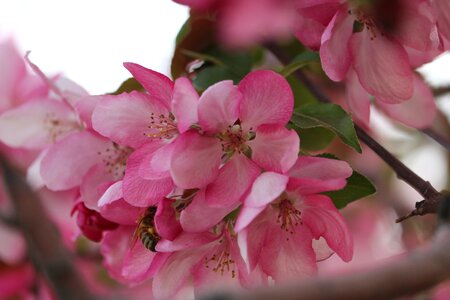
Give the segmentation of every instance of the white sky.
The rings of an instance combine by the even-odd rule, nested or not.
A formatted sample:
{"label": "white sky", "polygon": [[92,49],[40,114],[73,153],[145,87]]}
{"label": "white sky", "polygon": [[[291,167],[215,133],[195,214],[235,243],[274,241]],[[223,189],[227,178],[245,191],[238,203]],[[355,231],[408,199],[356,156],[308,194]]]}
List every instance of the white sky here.
{"label": "white sky", "polygon": [[47,73],[62,72],[68,77],[84,87],[91,93],[96,94],[114,91],[130,75],[122,65],[124,61],[135,62],[152,69],[167,74],[169,73],[169,65],[177,32],[188,16],[188,9],[169,0],[37,0],[0,0],[0,40],[7,36],[13,36],[22,51],[32,50],[30,59]]}

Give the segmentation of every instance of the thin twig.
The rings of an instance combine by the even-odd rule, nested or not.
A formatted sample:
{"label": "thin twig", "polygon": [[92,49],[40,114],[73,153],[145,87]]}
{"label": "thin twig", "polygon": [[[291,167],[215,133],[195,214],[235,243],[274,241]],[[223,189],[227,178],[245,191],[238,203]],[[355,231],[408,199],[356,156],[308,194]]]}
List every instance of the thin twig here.
{"label": "thin twig", "polygon": [[421,129],[422,132],[437,142],[442,146],[449,152],[450,152],[450,141],[446,138],[431,128]]}
{"label": "thin twig", "polygon": [[26,239],[29,255],[37,269],[44,272],[57,295],[59,299],[94,299],[79,276],[71,262],[72,259],[63,245],[58,231],[45,212],[38,197],[27,184],[21,173],[9,164],[4,157],[0,157],[0,163],[5,183],[16,212],[17,218],[21,229]]}
{"label": "thin twig", "polygon": [[[423,196],[425,200],[416,203],[416,209],[407,216],[399,218],[397,221],[398,222],[415,215],[423,215],[436,212],[440,200],[442,196],[429,182],[424,180],[399,160],[375,140],[359,126],[355,124],[356,132],[360,140],[366,144],[370,148],[393,169],[399,179],[404,181],[416,190],[419,194]],[[309,90],[320,102],[329,103],[332,101],[300,70],[296,70],[294,74]],[[288,64],[292,59],[278,46],[273,44],[269,44],[265,46],[284,64]]]}

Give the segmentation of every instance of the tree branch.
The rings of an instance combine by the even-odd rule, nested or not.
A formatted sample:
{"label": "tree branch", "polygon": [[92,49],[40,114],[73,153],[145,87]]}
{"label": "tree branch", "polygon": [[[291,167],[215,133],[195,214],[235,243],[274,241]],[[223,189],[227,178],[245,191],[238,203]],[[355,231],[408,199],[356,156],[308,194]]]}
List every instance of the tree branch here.
{"label": "tree branch", "polygon": [[30,188],[23,178],[22,174],[9,164],[4,157],[0,157],[0,163],[3,173],[4,181],[15,209],[18,222],[26,240],[30,258],[31,258],[36,268],[44,272],[57,295],[59,299],[75,300],[78,299],[94,299],[79,276],[71,262],[71,257],[63,245],[58,231],[45,212],[38,197]]}
{"label": "tree branch", "polygon": [[[424,215],[430,213],[435,213],[441,198],[443,197],[429,182],[424,180],[405,165],[376,141],[367,133],[362,128],[355,124],[356,132],[360,140],[366,144],[370,148],[394,170],[398,178],[402,180],[415,189],[418,193],[424,197],[424,201],[418,202],[417,201],[415,210],[406,216],[398,219],[397,222],[402,221],[412,216],[419,215]],[[320,102],[329,103],[332,101],[300,70],[296,70],[294,74],[309,90]],[[274,44],[267,44],[266,47],[284,64],[290,63],[291,59],[280,47]]]}

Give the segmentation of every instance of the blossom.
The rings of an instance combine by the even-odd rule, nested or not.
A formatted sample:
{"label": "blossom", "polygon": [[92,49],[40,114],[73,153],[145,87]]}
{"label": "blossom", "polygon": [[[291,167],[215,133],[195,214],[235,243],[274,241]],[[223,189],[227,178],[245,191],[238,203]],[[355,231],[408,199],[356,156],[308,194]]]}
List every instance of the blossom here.
{"label": "blossom", "polygon": [[352,256],[352,240],[345,222],[342,216],[328,197],[319,193],[341,189],[346,183],[345,179],[351,175],[352,170],[345,162],[336,160],[317,157],[302,157],[298,158],[296,164],[285,174],[270,172],[264,172],[255,181],[248,195],[245,200],[236,222],[235,229],[247,243],[247,252],[251,271],[258,267],[268,276],[272,277],[276,281],[285,281],[300,277],[313,275],[316,271],[316,261],[323,259],[330,255],[328,247],[335,252],[345,261],[349,261]]}

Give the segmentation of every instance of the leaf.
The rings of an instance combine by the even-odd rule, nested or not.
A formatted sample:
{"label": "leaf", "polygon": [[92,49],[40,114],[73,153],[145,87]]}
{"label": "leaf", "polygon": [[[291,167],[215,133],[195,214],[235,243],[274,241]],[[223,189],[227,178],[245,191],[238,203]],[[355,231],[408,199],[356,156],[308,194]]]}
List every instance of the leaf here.
{"label": "leaf", "polygon": [[285,66],[279,73],[285,77],[287,77],[293,73],[297,70],[313,62],[317,62],[318,63],[320,62],[320,58],[317,52],[306,51],[299,54],[293,59],[291,63]]}
{"label": "leaf", "polygon": [[351,117],[348,113],[344,111],[341,107],[335,104],[323,103],[316,103],[303,106],[296,109],[291,119],[291,122],[300,129],[304,129],[321,127],[326,128],[332,131],[346,144],[360,153],[362,152]]}
{"label": "leaf", "polygon": [[220,81],[230,79],[236,84],[241,80],[241,77],[232,72],[227,68],[219,66],[208,66],[203,69],[197,73],[196,77],[192,81],[192,82],[197,91],[203,91],[210,86]]}
{"label": "leaf", "polygon": [[318,151],[323,149],[327,147],[335,138],[335,134],[331,131],[324,128],[318,127],[316,128],[304,129],[297,131],[300,138],[301,148],[302,151]]}
{"label": "leaf", "polygon": [[144,91],[144,89],[142,86],[135,78],[131,77],[123,82],[120,86],[115,92],[111,93],[113,95],[117,95],[125,92],[138,91]]}
{"label": "leaf", "polygon": [[322,193],[330,197],[337,208],[340,209],[344,207],[350,203],[359,199],[366,197],[375,193],[376,189],[372,183],[363,175],[355,171],[354,170],[352,174],[347,180],[347,185],[343,189],[336,191]]}

